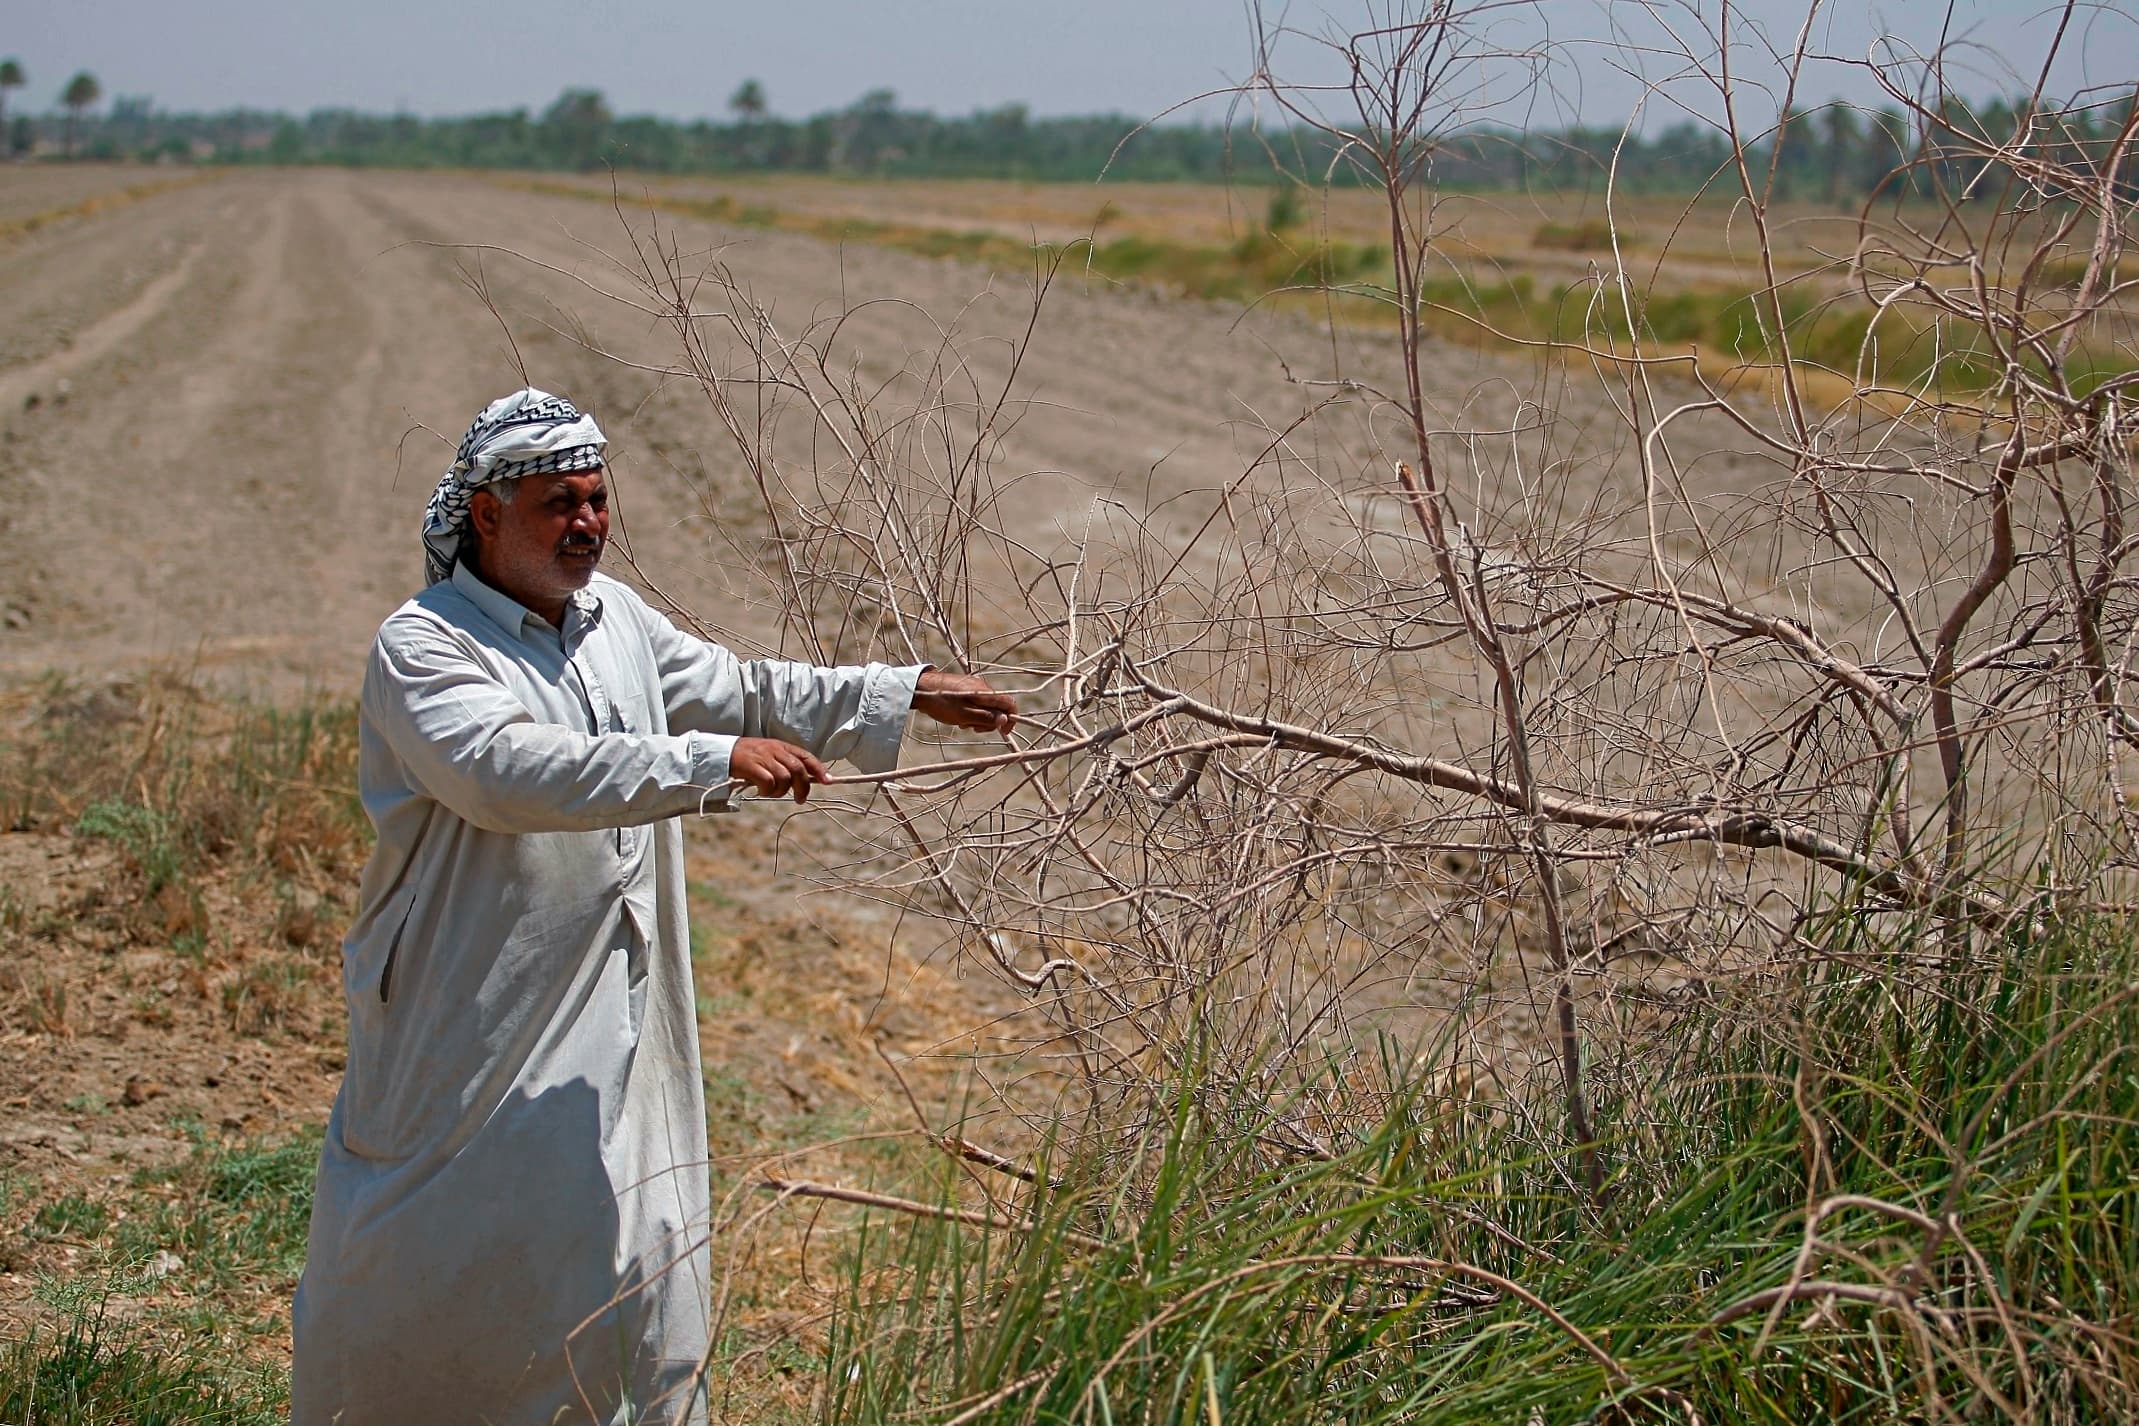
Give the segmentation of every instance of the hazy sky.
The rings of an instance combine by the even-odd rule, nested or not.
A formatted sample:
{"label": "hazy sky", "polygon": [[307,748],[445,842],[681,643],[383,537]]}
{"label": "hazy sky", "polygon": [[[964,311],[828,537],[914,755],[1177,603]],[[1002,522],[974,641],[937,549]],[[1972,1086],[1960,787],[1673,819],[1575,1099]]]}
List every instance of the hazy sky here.
{"label": "hazy sky", "polygon": [[[1252,69],[1250,6],[1242,0],[810,0],[641,0],[632,4],[556,0],[10,0],[0,7],[0,54],[20,57],[31,79],[15,103],[44,110],[73,71],[91,69],[109,94],[150,95],[162,109],[201,110],[241,105],[298,112],[329,105],[436,115],[525,106],[538,111],[569,84],[603,89],[617,112],[715,116],[744,77],[760,78],[775,112],[794,117],[843,105],[874,86],[895,89],[902,105],[952,114],[1019,100],[1040,114],[1118,111],[1144,117]],[[1493,37],[1513,44],[1549,31],[1564,47],[1532,122],[1621,121],[1639,90],[1625,69],[1661,76],[1672,63],[1649,48],[1661,35],[1656,16],[1691,36],[1697,14],[1713,20],[1722,0],[1551,0],[1501,12]],[[1968,92],[2009,87],[2014,65],[2032,77],[2062,8],[2039,0],[1952,0],[1953,30],[1976,41]],[[2053,92],[2068,93],[2083,83],[2130,86],[2139,76],[2139,0],[2108,0],[2076,14]],[[1859,59],[1880,29],[1907,35],[1922,50],[1936,44],[1944,0],[1847,0],[1826,6],[1815,30],[1818,48]],[[1262,15],[1312,35],[1361,26],[1392,8],[1388,0],[1261,6]],[[1804,17],[1804,0],[1737,0],[1736,11],[1785,48]],[[1335,73],[1320,47],[1294,36],[1275,51],[1279,72],[1313,82]],[[1812,80],[1813,99],[1877,97],[1865,79],[1837,63]]]}

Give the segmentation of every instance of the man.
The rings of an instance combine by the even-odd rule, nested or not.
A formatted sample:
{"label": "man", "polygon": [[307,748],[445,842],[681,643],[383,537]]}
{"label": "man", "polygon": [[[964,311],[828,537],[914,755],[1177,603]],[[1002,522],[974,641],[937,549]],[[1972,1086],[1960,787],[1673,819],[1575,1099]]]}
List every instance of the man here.
{"label": "man", "polygon": [[1007,730],[1016,705],[978,679],[883,665],[834,669],[748,661],[681,633],[624,585],[596,573],[609,527],[601,430],[565,400],[530,388],[492,403],[469,428],[423,524],[428,587],[385,620],[372,652],[361,701],[359,786],[378,836],[343,953],[350,1056],[323,1146],[306,1269],[294,1306],[293,1418],[296,1425],[696,1421],[691,1381],[706,1351],[710,1265],[707,1147],[686,927],[680,814],[720,806],[739,788],[802,800],[835,756],[872,771],[894,767],[909,707],[956,727]]}

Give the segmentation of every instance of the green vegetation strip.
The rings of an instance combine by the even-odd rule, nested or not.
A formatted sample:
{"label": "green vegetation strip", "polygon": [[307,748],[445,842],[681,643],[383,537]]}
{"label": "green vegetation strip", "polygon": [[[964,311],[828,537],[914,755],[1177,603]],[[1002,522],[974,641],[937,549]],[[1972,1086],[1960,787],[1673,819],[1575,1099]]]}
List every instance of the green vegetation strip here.
{"label": "green vegetation strip", "polygon": [[[1688,353],[1716,378],[1779,365],[1785,336],[1794,365],[1822,380],[1820,396],[1841,396],[1861,385],[1915,387],[1935,395],[1981,393],[2005,371],[2003,357],[1984,348],[1980,337],[1900,303],[1884,314],[1874,342],[1870,307],[1803,274],[1787,278],[1779,305],[1749,292],[1696,287],[1636,293],[1628,304],[1604,278],[1542,283],[1531,273],[1480,278],[1452,275],[1425,282],[1419,293],[1422,325],[1441,340],[1481,349],[1580,348],[1629,354],[1636,331],[1648,356]],[[1383,245],[1314,238],[1298,226],[1296,206],[1274,201],[1266,225],[1227,245],[1194,244],[1143,235],[1055,243],[1026,241],[988,230],[949,230],[847,217],[815,217],[733,200],[641,193],[625,196],[570,182],[491,176],[492,183],[522,191],[634,207],[838,242],[860,242],[930,258],[961,260],[1000,269],[1031,270],[1055,264],[1109,282],[1217,302],[1311,304],[1353,323],[1394,325],[1393,269]],[[2131,355],[2120,343],[2083,345],[2065,367],[2081,394],[2110,377],[2133,370]],[[1592,219],[1576,225],[1545,223],[1531,238],[1539,251],[1594,252],[1610,249],[1610,229]],[[2064,264],[2043,280],[2076,279],[2079,268]]]}
{"label": "green vegetation strip", "polygon": [[[708,219],[730,225],[796,233],[831,242],[859,242],[929,258],[954,259],[1000,268],[1031,268],[1060,261],[1105,281],[1142,284],[1201,299],[1252,301],[1289,288],[1317,289],[1372,280],[1388,266],[1380,248],[1368,244],[1311,240],[1292,230],[1251,232],[1230,246],[1197,245],[1138,236],[1057,243],[1027,241],[984,229],[958,231],[846,217],[815,217],[722,197],[694,198],[640,193],[622,199],[623,205]],[[521,191],[608,203],[613,195],[577,183],[492,178],[494,183]]]}

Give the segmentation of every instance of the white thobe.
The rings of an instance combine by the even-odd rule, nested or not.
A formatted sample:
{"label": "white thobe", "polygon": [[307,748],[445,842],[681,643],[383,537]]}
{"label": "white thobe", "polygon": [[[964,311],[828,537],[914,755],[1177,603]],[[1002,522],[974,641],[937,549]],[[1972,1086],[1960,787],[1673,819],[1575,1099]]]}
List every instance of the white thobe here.
{"label": "white thobe", "polygon": [[690,1383],[707,1349],[709,1181],[679,815],[721,800],[736,736],[775,736],[872,771],[894,766],[919,670],[749,661],[683,634],[624,585],[600,576],[572,601],[560,631],[459,567],[387,619],[372,650],[361,701],[359,783],[377,837],[343,953],[350,1054],[322,1151],[305,1269],[294,1308],[294,1426],[400,1426],[699,1420]]}

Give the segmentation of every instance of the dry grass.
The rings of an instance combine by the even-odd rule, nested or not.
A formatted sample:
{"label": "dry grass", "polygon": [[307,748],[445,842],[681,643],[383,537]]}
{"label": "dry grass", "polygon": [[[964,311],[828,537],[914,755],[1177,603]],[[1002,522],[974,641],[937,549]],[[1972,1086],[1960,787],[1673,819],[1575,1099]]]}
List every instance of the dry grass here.
{"label": "dry grass", "polygon": [[40,1419],[149,1420],[174,1399],[212,1419],[249,1420],[274,1407],[286,1304],[301,1250],[323,1077],[339,1069],[339,1034],[330,1027],[340,988],[332,953],[342,905],[370,836],[354,797],[355,711],[320,699],[283,709],[231,699],[177,673],[155,672],[130,681],[88,683],[53,677],[0,698],[0,1025],[0,1096],[13,1106],[0,1237],[10,1277],[0,1280],[0,1314],[25,1330],[0,1372],[0,1398]]}
{"label": "dry grass", "polygon": [[138,167],[69,165],[64,168],[0,165],[0,244],[60,224],[104,214],[157,194],[214,180],[222,175],[212,172],[177,172]]}
{"label": "dry grass", "polygon": [[[235,869],[293,904],[299,891],[330,892],[348,883],[368,845],[368,828],[354,794],[355,714],[351,705],[314,700],[286,709],[225,699],[173,672],[152,672],[137,680],[87,686],[56,677],[0,699],[0,826],[15,832],[72,828],[76,835],[104,839],[117,847],[149,910],[163,915],[165,934],[183,934],[189,912],[164,894],[175,886],[183,892],[210,868]],[[284,920],[307,943],[321,927],[316,916]]]}

